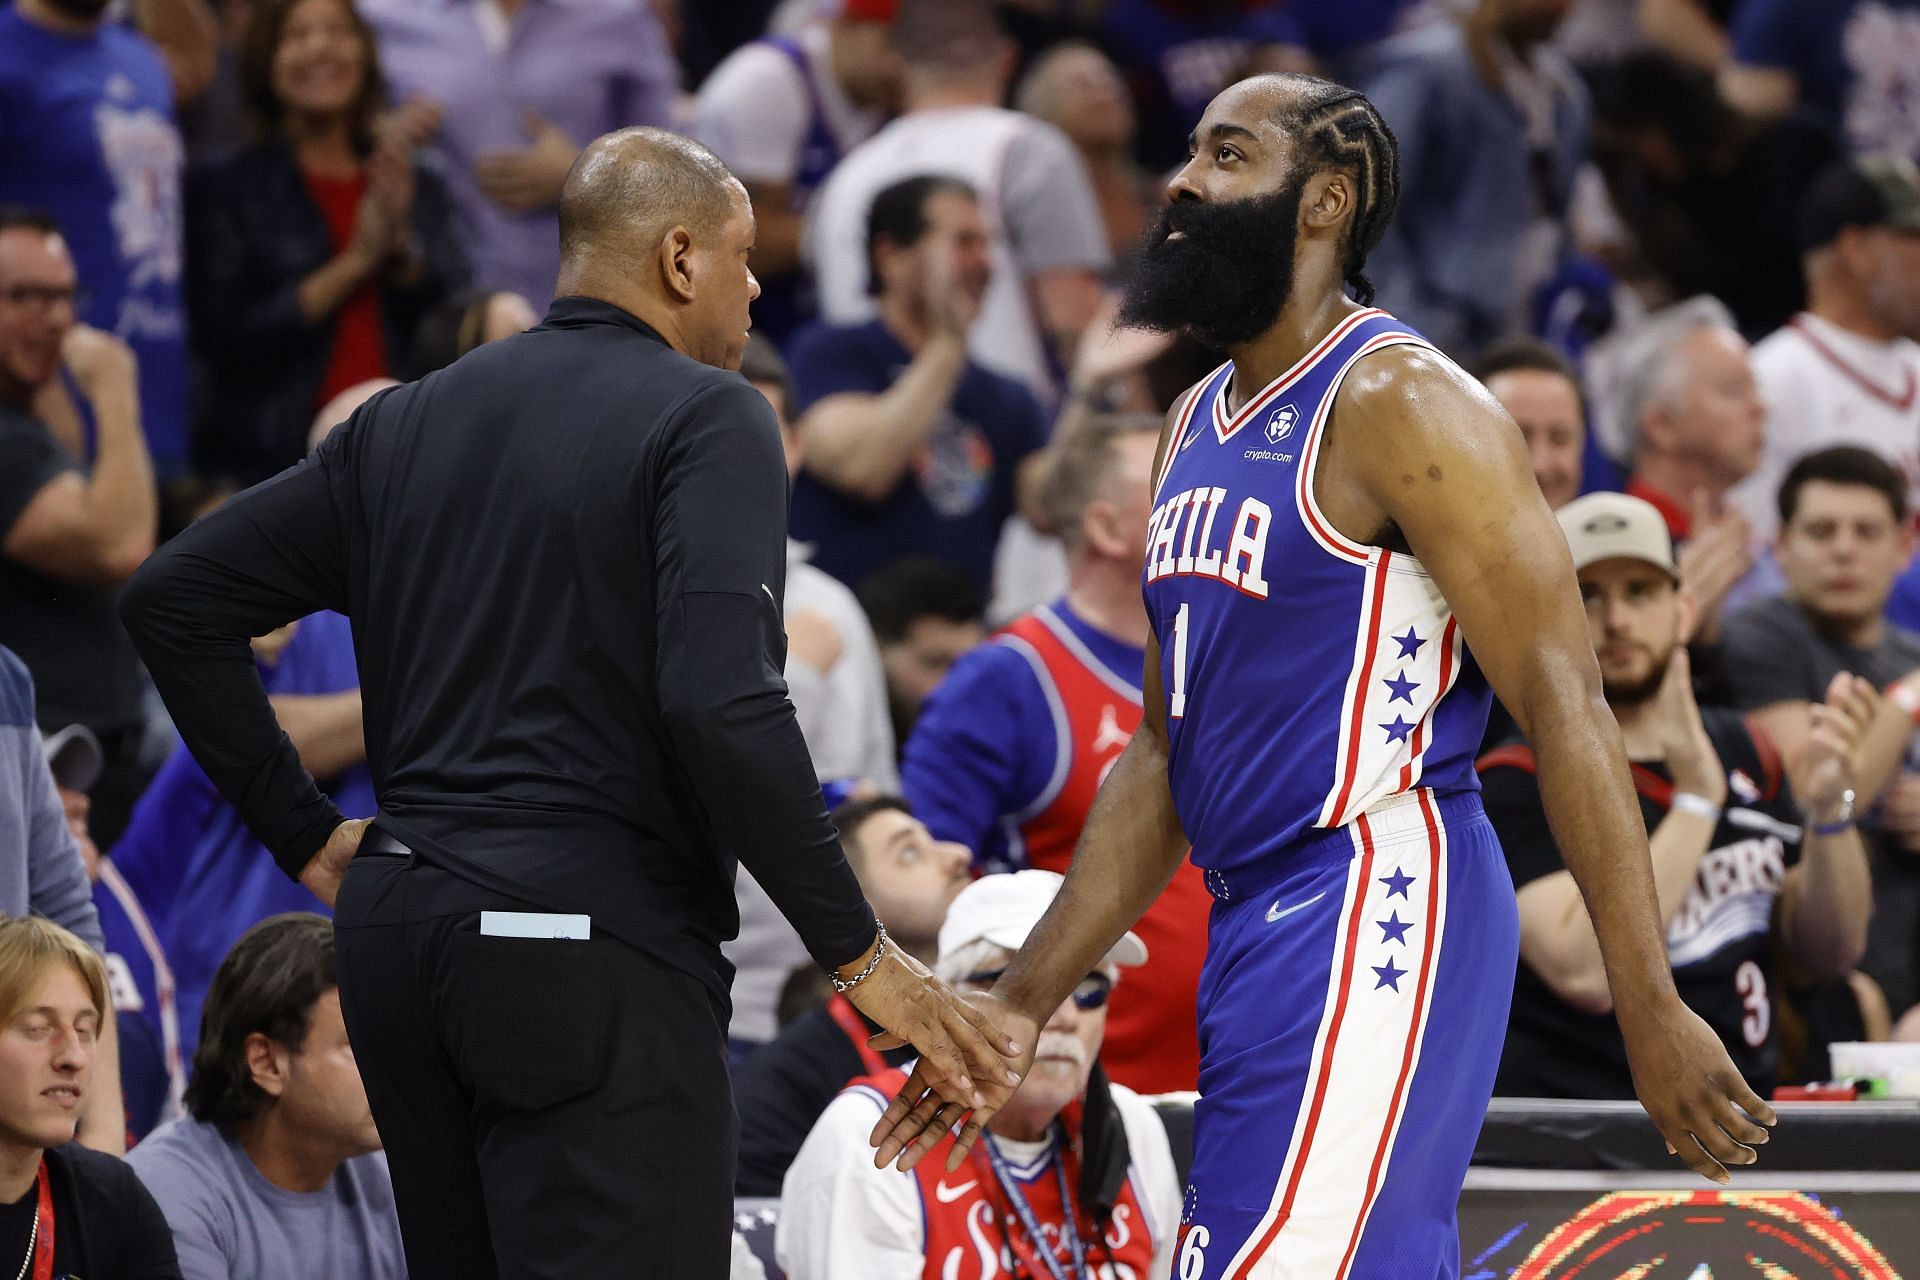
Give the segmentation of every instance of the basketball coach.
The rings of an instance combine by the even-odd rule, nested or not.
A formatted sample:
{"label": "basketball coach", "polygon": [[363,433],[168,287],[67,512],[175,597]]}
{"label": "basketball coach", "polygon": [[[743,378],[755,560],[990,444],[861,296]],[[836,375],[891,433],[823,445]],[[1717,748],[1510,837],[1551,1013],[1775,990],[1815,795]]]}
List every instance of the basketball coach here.
{"label": "basketball coach", "polygon": [[[745,191],[710,152],[674,134],[633,128],[598,139],[577,160],[562,195],[559,295],[543,324],[370,401],[305,461],[236,498],[164,546],[127,586],[121,612],[188,747],[285,869],[336,908],[339,989],[350,1038],[389,1157],[412,1280],[636,1275],[707,1280],[727,1274],[735,1129],[724,1052],[729,973],[719,945],[737,929],[732,869],[744,861],[856,1006],[937,1063],[954,1100],[1006,1096],[1012,1045],[885,938],[843,859],[781,678],[787,475],[770,407],[737,373],[756,285],[747,265],[755,224]],[[351,616],[379,811],[371,822],[344,819],[301,766],[258,681],[247,638],[323,608]]]}

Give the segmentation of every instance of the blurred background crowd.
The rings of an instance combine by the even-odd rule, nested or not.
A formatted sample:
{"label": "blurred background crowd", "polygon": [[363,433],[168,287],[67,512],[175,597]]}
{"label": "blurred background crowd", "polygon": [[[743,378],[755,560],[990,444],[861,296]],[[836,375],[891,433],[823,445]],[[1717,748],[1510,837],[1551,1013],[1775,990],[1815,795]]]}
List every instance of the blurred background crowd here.
{"label": "blurred background crowd", "polygon": [[[712,147],[754,197],[760,294],[744,373],[776,407],[794,479],[786,607],[791,695],[856,872],[901,945],[936,964],[949,905],[976,877],[1065,866],[1095,788],[1138,722],[1146,618],[1138,590],[1155,436],[1173,400],[1224,354],[1111,324],[1116,297],[1207,101],[1257,71],[1311,71],[1363,89],[1399,138],[1400,210],[1368,269],[1384,306],[1478,375],[1516,420],[1548,504],[1619,492],[1584,516],[1629,527],[1658,516],[1641,574],[1581,566],[1595,645],[1648,812],[1676,976],[1763,1089],[1826,1078],[1829,1040],[1920,1038],[1920,577],[1911,565],[1920,447],[1920,0],[265,0],[12,0],[0,8],[0,647],[0,912],[47,916],[104,954],[124,1115],[136,1167],[166,1213],[187,1275],[273,1275],[276,1248],[334,1248],[326,1275],[397,1275],[398,1253],[331,976],[320,904],[279,872],[172,734],[114,613],[116,590],[158,543],[235,492],[290,465],[370,395],[537,323],[552,297],[560,184],[583,143],[626,124],[666,126]],[[1481,774],[1522,902],[1523,954],[1503,1092],[1630,1097],[1610,1004],[1531,781],[1531,754],[1497,712]],[[848,1079],[888,1066],[744,873],[731,1036],[742,1125],[742,1193],[774,1195],[819,1115]],[[1208,898],[1184,872],[1137,930],[1146,957],[1075,1014],[1109,1019],[1091,1041],[1107,1077],[1144,1094],[1196,1088],[1193,1004]],[[374,812],[349,622],[321,613],[253,641],[260,674],[302,759],[349,814]],[[1808,829],[1792,798],[1844,673],[1869,682],[1874,725],[1857,766],[1861,842],[1841,847]]]}

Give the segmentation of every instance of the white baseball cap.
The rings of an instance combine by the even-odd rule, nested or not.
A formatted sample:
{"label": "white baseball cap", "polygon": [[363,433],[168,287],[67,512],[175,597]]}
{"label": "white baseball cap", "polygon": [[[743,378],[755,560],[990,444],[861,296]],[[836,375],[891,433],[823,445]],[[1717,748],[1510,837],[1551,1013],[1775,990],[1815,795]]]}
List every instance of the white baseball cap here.
{"label": "white baseball cap", "polygon": [[1569,502],[1556,513],[1568,543],[1576,573],[1599,561],[1619,558],[1639,560],[1654,565],[1678,581],[1672,538],[1661,512],[1645,500],[1622,493],[1596,492]]}
{"label": "white baseball cap", "polygon": [[[984,875],[964,888],[951,904],[938,935],[938,950],[943,956],[980,940],[1017,951],[1052,903],[1064,880],[1060,874],[1047,870],[1029,869],[1015,872]],[[1102,965],[1138,966],[1149,957],[1144,943],[1129,930],[1120,938],[1101,961]]]}

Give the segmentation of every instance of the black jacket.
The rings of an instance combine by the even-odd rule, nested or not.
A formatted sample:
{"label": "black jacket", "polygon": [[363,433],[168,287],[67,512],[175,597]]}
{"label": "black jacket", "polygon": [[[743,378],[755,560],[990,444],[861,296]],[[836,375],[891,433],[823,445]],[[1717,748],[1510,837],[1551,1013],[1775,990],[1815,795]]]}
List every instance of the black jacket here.
{"label": "black jacket", "polygon": [[605,302],[563,296],[539,328],[483,346],[445,369],[375,396],[300,465],[233,499],[171,540],[144,564],[123,593],[120,610],[189,750],[289,874],[297,873],[340,819],[279,728],[256,675],[247,638],[322,608],[351,617],[365,710],[365,738],[383,824],[429,862],[542,910],[587,914],[603,929],[726,991],[729,972],[718,945],[737,931],[733,860],[744,861],[823,966],[848,964],[871,943],[875,921],[841,852],[782,678],[787,474],[771,406],[742,378],[683,357],[638,319]]}
{"label": "black jacket", "polygon": [[[310,193],[288,145],[277,140],[247,148],[193,173],[187,188],[187,296],[192,344],[201,368],[194,441],[201,467],[249,484],[291,464],[303,456],[338,323],[334,316],[310,324],[300,313],[296,294],[301,281],[334,257],[323,212]],[[388,361],[392,368],[404,368],[420,320],[434,305],[467,283],[470,267],[454,223],[454,208],[446,184],[431,164],[416,160],[411,227],[425,263],[423,272],[404,286],[384,279],[379,292]]]}

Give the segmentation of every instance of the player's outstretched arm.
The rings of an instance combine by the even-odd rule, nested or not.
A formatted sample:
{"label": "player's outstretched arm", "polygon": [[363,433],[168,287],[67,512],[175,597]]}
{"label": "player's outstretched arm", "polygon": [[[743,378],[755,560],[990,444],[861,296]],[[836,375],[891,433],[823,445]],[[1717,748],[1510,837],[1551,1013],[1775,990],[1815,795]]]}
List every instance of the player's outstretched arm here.
{"label": "player's outstretched arm", "polygon": [[[1031,1064],[1040,1026],[1167,886],[1188,848],[1168,787],[1165,706],[1157,641],[1149,638],[1143,683],[1145,716],[1098,793],[1060,891],[990,994],[971,998],[1024,1050],[1015,1066],[1022,1078]],[[965,1122],[947,1161],[956,1170],[999,1105],[974,1109],[970,1114],[941,1098],[917,1067],[871,1133],[878,1166],[897,1159],[901,1168],[910,1170],[965,1115]]]}
{"label": "player's outstretched arm", "polygon": [[[1166,701],[1160,675],[1161,655],[1157,637],[1150,635],[1143,668],[1143,720],[1098,793],[1060,891],[990,994],[972,997],[1023,1051],[1014,1067],[1022,1079],[1031,1065],[1040,1025],[1167,886],[1187,848],[1168,787]],[[948,1160],[949,1170],[957,1169],[1000,1103],[967,1112],[943,1099],[917,1066],[871,1132],[877,1167],[896,1160],[901,1169],[910,1169],[956,1125],[964,1121]],[[1169,412],[1156,453],[1154,473],[1157,477],[1185,402],[1197,389],[1190,387]]]}
{"label": "player's outstretched arm", "polygon": [[1534,747],[1543,801],[1554,835],[1593,921],[1639,1097],[1671,1149],[1705,1177],[1724,1182],[1727,1164],[1751,1164],[1775,1114],[1743,1081],[1714,1032],[1680,1001],[1672,980],[1656,901],[1648,844],[1618,728],[1605,703],[1566,542],[1533,481],[1518,431],[1491,396],[1444,358],[1418,348],[1398,347],[1373,354],[1357,366],[1340,393],[1322,478],[1339,477],[1318,493],[1329,516],[1348,533],[1398,531],[1449,602],[1479,665]]}

